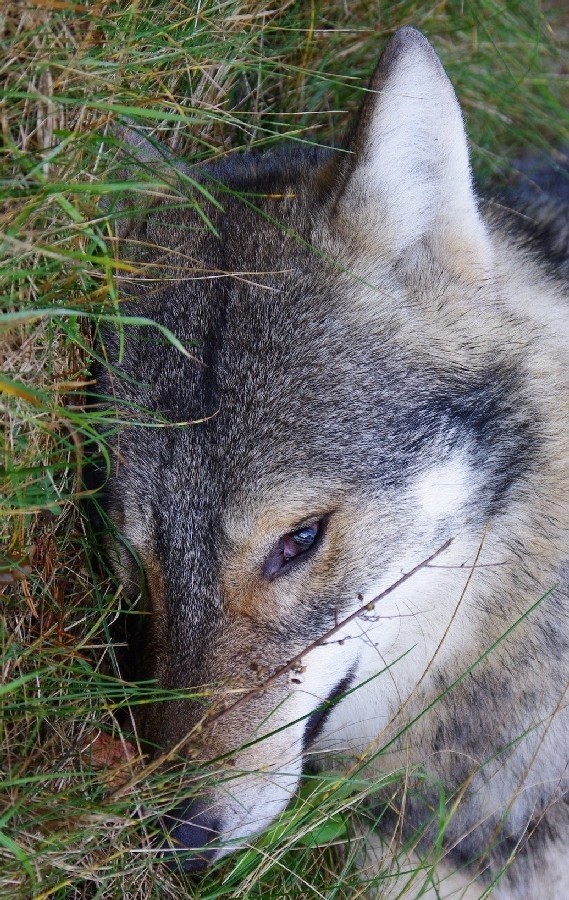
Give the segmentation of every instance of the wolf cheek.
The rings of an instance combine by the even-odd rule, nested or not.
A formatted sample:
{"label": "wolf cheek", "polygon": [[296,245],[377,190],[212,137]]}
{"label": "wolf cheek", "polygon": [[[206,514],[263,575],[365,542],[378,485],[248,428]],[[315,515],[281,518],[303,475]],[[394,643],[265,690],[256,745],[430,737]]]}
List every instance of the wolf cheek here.
{"label": "wolf cheek", "polygon": [[[123,284],[124,313],[154,319],[193,351],[190,359],[139,322],[105,338],[111,366],[99,376],[99,388],[124,414],[106,490],[110,515],[145,567],[148,593],[143,674],[182,697],[145,708],[141,729],[150,746],[211,762],[218,783],[169,812],[164,820],[173,845],[191,851],[183,863],[189,870],[242,846],[281,813],[298,782],[305,747],[346,757],[369,751],[377,771],[407,768],[400,806],[403,834],[422,841],[422,854],[439,843],[441,788],[448,802],[443,854],[449,866],[477,879],[481,891],[505,872],[496,896],[509,900],[564,896],[569,828],[566,684],[569,661],[567,550],[569,543],[569,305],[561,278],[526,246],[528,234],[490,202],[481,214],[473,191],[462,117],[452,88],[426,38],[405,27],[389,42],[344,151],[308,148],[238,156],[190,170],[201,186],[206,219],[177,202],[123,220],[123,256],[140,269],[140,279]],[[322,646],[314,641],[426,559],[451,536],[454,541],[436,561],[386,595],[369,615],[358,615]],[[275,672],[300,654],[303,666],[297,682]],[[205,708],[182,692],[202,689],[211,705]]]}

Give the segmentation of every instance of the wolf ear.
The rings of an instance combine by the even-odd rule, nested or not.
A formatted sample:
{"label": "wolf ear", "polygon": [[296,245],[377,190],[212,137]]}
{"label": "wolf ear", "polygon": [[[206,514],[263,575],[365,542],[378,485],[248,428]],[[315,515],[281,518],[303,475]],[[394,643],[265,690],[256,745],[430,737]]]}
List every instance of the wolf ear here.
{"label": "wolf ear", "polygon": [[118,193],[103,202],[103,207],[106,212],[116,216],[116,231],[119,238],[131,233],[133,228],[140,227],[150,208],[164,202],[163,198],[176,188],[177,176],[176,164],[169,148],[147,138],[140,129],[133,125],[115,125],[113,132],[113,138],[120,151],[116,176],[118,182],[123,182],[125,186],[124,192]]}
{"label": "wolf ear", "polygon": [[399,258],[412,253],[412,248],[426,243],[437,258],[468,277],[488,271],[491,256],[488,236],[479,214],[472,185],[466,137],[460,108],[452,86],[427,38],[413,28],[405,27],[397,31],[386,47],[373,77],[348,148],[352,151],[341,195],[337,202],[336,212],[369,241],[378,237],[387,254]]}

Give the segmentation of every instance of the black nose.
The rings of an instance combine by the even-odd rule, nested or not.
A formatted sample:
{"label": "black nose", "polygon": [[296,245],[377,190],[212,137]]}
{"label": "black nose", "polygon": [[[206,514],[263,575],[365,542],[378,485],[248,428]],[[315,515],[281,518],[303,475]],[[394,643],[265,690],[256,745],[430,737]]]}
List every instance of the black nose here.
{"label": "black nose", "polygon": [[214,860],[216,849],[210,845],[221,833],[219,818],[208,807],[207,803],[201,800],[195,800],[185,805],[181,805],[161,817],[161,824],[167,835],[167,840],[162,846],[165,859],[171,866],[180,868],[186,872],[201,872]]}

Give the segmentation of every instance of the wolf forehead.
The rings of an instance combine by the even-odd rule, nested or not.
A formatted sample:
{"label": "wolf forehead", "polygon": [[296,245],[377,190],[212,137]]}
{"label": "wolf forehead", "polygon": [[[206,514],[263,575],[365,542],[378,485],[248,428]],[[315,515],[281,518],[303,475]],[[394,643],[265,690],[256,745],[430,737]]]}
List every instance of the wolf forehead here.
{"label": "wolf forehead", "polygon": [[[120,360],[118,336],[106,335],[115,374],[103,375],[103,388],[123,408],[130,423],[121,430],[116,450],[122,464],[111,485],[115,495],[138,488],[144,498],[167,491],[197,497],[206,489],[227,501],[247,484],[287,483],[299,474],[309,480],[370,484],[384,490],[397,487],[429,462],[428,449],[461,449],[504,472],[496,493],[503,491],[519,469],[521,444],[529,444],[528,421],[519,421],[512,404],[520,382],[515,360],[492,347],[485,358],[476,355],[471,372],[458,362],[443,369],[429,358],[429,340],[408,345],[402,333],[407,295],[386,261],[375,263],[375,290],[347,268],[356,234],[336,240],[336,259],[321,248],[334,227],[332,208],[334,152],[312,150],[239,156],[222,165],[204,167],[201,178],[218,201],[205,204],[209,225],[192,210],[165,206],[132,223],[124,245],[143,265],[144,279],[125,285],[124,314],[148,317],[169,329],[188,349],[191,359],[180,352],[154,327],[125,325]],[[377,309],[357,300],[363,291],[377,296]],[[156,416],[163,427],[149,427]],[[508,422],[508,440],[500,433]]]}

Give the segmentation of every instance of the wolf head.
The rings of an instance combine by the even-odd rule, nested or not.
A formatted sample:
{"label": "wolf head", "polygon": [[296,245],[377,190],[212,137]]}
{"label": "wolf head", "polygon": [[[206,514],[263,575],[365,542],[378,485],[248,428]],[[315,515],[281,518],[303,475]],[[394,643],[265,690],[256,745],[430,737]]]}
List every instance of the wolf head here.
{"label": "wolf head", "polygon": [[[199,759],[221,759],[217,785],[166,818],[174,846],[199,849],[208,860],[246,842],[279,815],[297,787],[305,754],[314,750],[362,751],[381,744],[411,697],[427,695],[460,641],[478,652],[478,636],[466,627],[461,598],[489,521],[498,520],[528,464],[532,415],[519,413],[521,349],[504,340],[491,239],[476,207],[461,112],[450,82],[425,37],[405,27],[388,42],[351,135],[341,150],[303,149],[233,156],[219,163],[191,169],[179,166],[173,201],[129,218],[122,234],[125,257],[133,261],[133,276],[124,278],[122,313],[153,320],[174,334],[188,351],[184,354],[153,326],[124,324],[121,338],[106,335],[111,365],[99,382],[125,421],[114,443],[114,462],[105,491],[118,536],[115,555],[126,585],[139,582],[138,564],[144,569],[146,599],[143,672],[164,688],[202,690],[206,701],[180,699],[149,706],[140,725],[150,746]],[[454,541],[438,561],[303,655],[319,636],[354,613],[450,538]],[[299,663],[276,678],[273,674],[296,656]],[[488,562],[500,556],[487,541]],[[198,197],[201,213],[193,208],[188,196]],[[142,140],[135,153],[145,160]]]}

